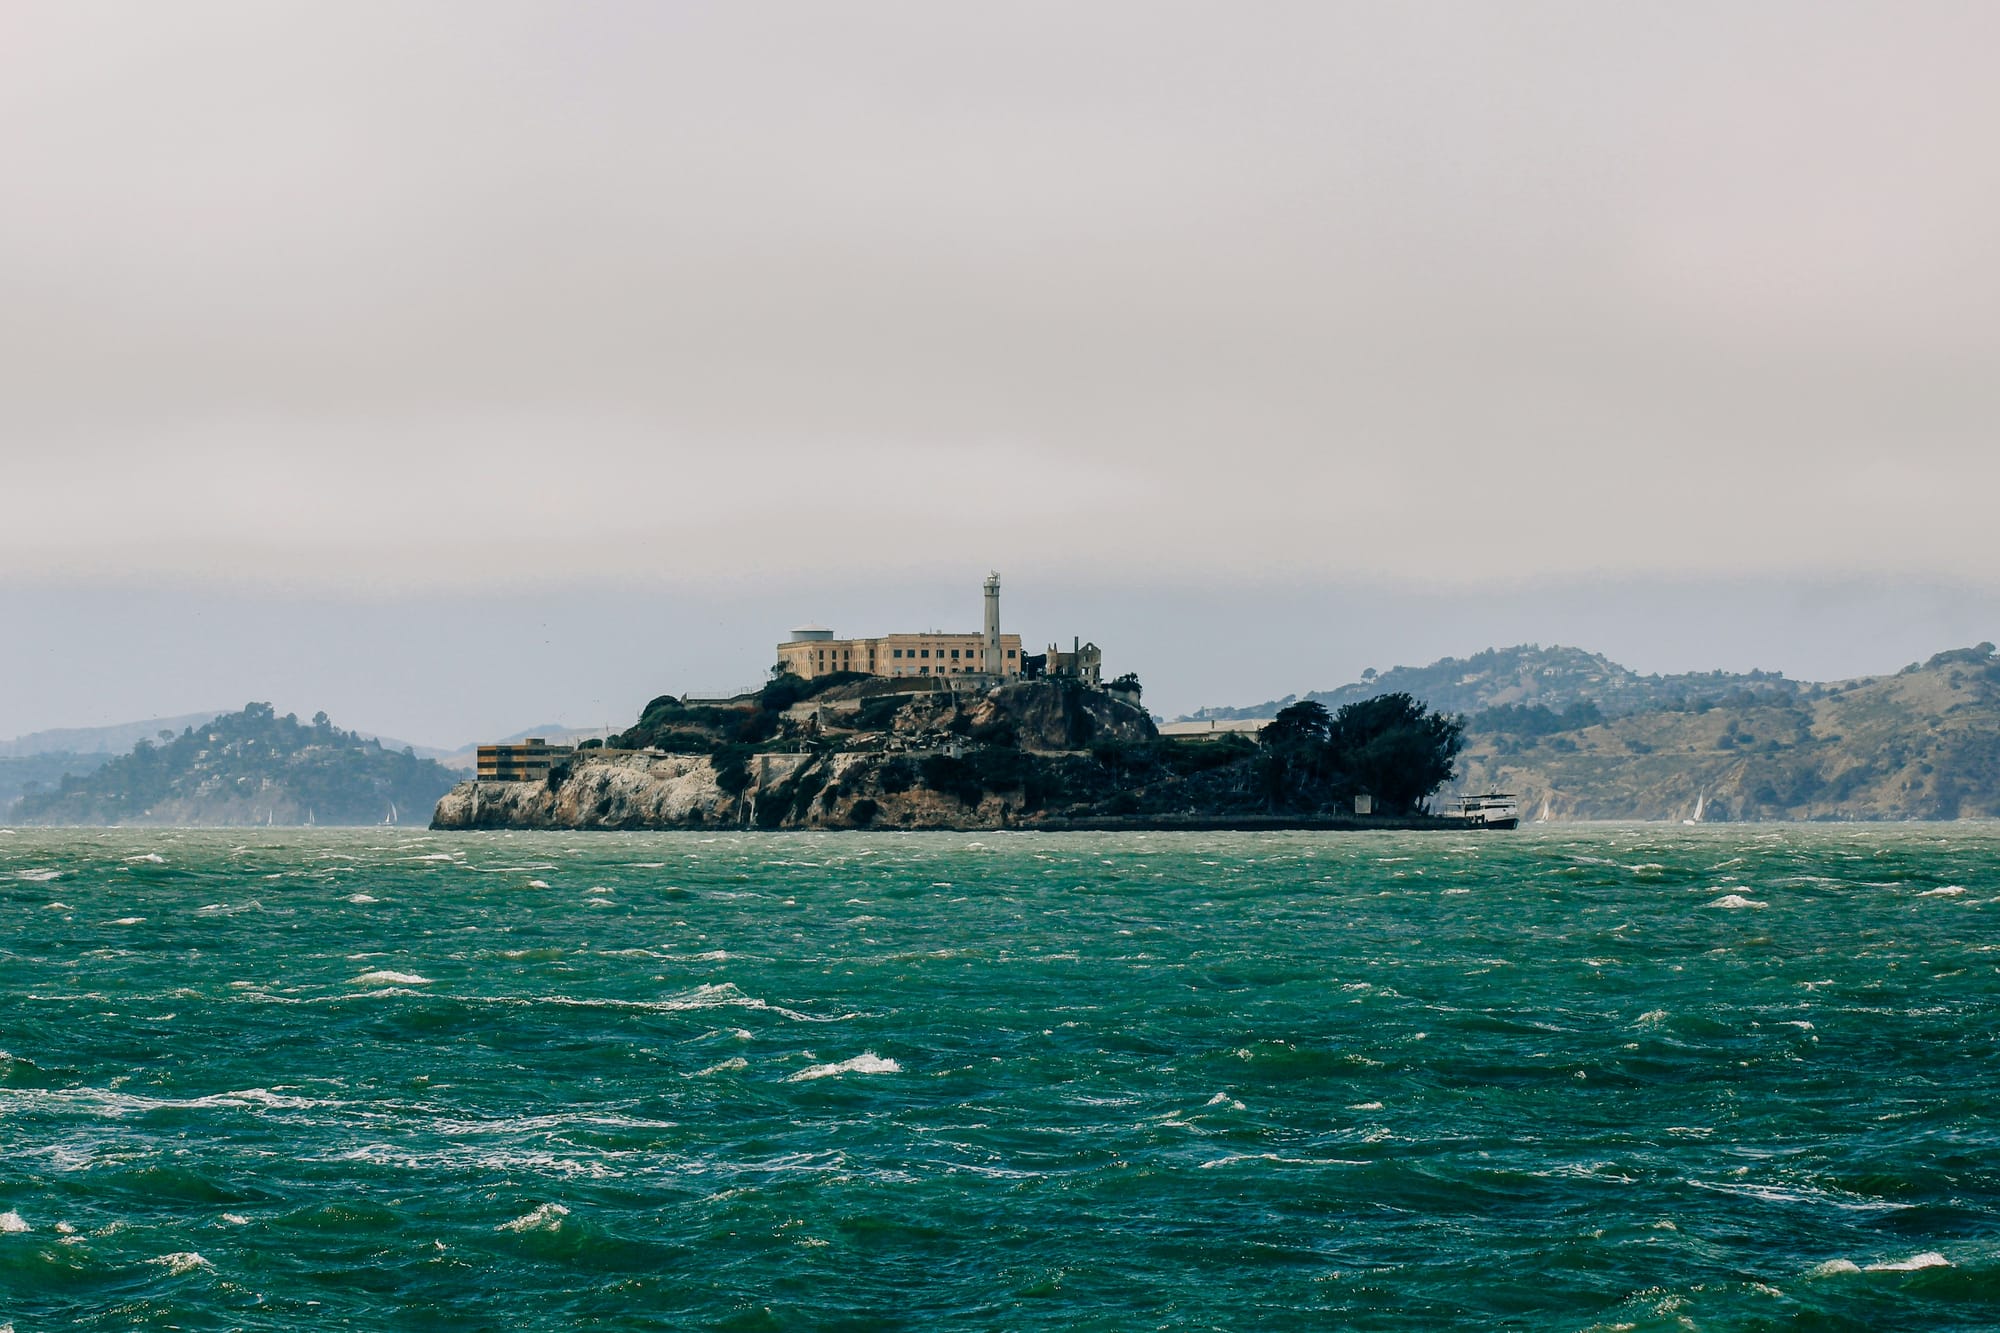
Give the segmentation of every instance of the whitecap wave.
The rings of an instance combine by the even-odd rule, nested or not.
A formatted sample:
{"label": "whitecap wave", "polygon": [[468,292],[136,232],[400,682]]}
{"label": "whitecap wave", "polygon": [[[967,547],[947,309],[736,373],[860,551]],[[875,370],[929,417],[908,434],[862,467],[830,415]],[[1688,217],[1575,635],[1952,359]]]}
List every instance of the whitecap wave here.
{"label": "whitecap wave", "polygon": [[1233,1154],[1199,1163],[1199,1169],[1212,1169],[1229,1166],[1240,1162],[1255,1161],[1286,1165],[1321,1166],[1366,1166],[1370,1164],[1367,1160],[1321,1157],[1287,1156],[1272,1152],[1251,1154]]}
{"label": "whitecap wave", "polygon": [[0,1213],[0,1234],[14,1234],[28,1232],[32,1229],[29,1223],[16,1211],[9,1210]]}
{"label": "whitecap wave", "polygon": [[1955,896],[1967,892],[1963,885],[1949,885],[1922,891],[1917,896],[1921,897],[1938,896]]}
{"label": "whitecap wave", "polygon": [[1940,1253],[1934,1251],[1921,1253],[1904,1260],[1896,1262],[1885,1262],[1866,1265],[1864,1271],[1873,1272],[1908,1272],[1937,1267],[1951,1267],[1950,1261]]}
{"label": "whitecap wave", "polygon": [[31,868],[15,872],[15,878],[22,881],[31,882],[47,882],[58,878],[63,873],[59,869],[47,868]]}
{"label": "whitecap wave", "polygon": [[330,1100],[301,1097],[277,1092],[261,1087],[254,1087],[188,1100],[185,1105],[197,1107],[214,1106],[241,1106],[250,1105],[284,1109],[305,1109],[339,1104]]}
{"label": "whitecap wave", "polygon": [[157,864],[165,864],[165,858],[159,854],[150,852],[124,858],[127,863],[137,863],[141,862]]}
{"label": "whitecap wave", "polygon": [[581,1008],[623,1009],[667,1013],[697,1011],[713,1008],[734,1007],[777,1014],[796,1021],[815,1022],[839,1022],[855,1017],[851,1012],[830,1016],[813,1015],[770,1003],[760,998],[747,995],[731,982],[701,984],[690,991],[664,999],[652,1001],[556,996],[520,998],[504,998],[483,1002],[511,1004],[543,1004]]}
{"label": "whitecap wave", "polygon": [[843,1062],[814,1065],[787,1078],[786,1082],[810,1081],[852,1073],[861,1074],[882,1074],[902,1072],[902,1068],[897,1061],[880,1057],[871,1052],[866,1052]]}
{"label": "whitecap wave", "polygon": [[380,900],[364,892],[358,892],[348,896],[345,900],[351,904],[362,905],[374,904]]}
{"label": "whitecap wave", "polygon": [[566,1206],[554,1203],[544,1203],[522,1216],[497,1226],[495,1230],[518,1233],[535,1232],[555,1232],[561,1228],[563,1218],[571,1213]]}
{"label": "whitecap wave", "polygon": [[1836,1259],[1822,1262],[1806,1272],[1808,1277],[1822,1277],[1847,1274],[1855,1274],[1861,1271],[1860,1266],[1847,1259]]}
{"label": "whitecap wave", "polygon": [[383,969],[368,972],[354,978],[349,984],[356,985],[398,985],[402,986],[431,984],[429,979],[416,974]]}
{"label": "whitecap wave", "polygon": [[167,1268],[170,1273],[177,1276],[184,1275],[197,1269],[212,1268],[211,1263],[198,1253],[190,1251],[159,1256],[147,1261]]}
{"label": "whitecap wave", "polygon": [[1705,905],[1707,908],[1734,909],[1759,909],[1768,907],[1768,902],[1749,899],[1734,893],[1723,896]]}
{"label": "whitecap wave", "polygon": [[742,1057],[732,1057],[723,1061],[695,1072],[689,1077],[707,1077],[718,1073],[738,1071],[748,1068],[748,1061]]}

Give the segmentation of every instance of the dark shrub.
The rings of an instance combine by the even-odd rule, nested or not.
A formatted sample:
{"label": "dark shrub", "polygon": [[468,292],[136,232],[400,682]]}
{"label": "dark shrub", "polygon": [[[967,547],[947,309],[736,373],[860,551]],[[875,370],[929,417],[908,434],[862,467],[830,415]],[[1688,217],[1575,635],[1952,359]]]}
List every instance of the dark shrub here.
{"label": "dark shrub", "polygon": [[759,691],[756,697],[760,709],[776,712],[781,711],[804,697],[809,689],[808,683],[787,668],[774,669],[773,679]]}
{"label": "dark shrub", "polygon": [[908,760],[899,758],[885,763],[879,771],[878,784],[883,793],[895,794],[909,790],[914,784],[916,779],[915,769]]}
{"label": "dark shrub", "polygon": [[749,774],[748,761],[752,752],[747,745],[725,745],[714,751],[713,760],[718,788],[732,796],[740,795],[749,785]]}
{"label": "dark shrub", "polygon": [[962,759],[940,754],[927,756],[922,762],[921,773],[924,783],[933,790],[953,796],[965,805],[976,805],[984,794],[984,787],[974,767]]}
{"label": "dark shrub", "polygon": [[980,744],[1013,748],[1018,745],[1018,735],[1015,726],[1010,722],[1001,719],[971,727],[968,734],[971,740]]}
{"label": "dark shrub", "polygon": [[[711,752],[715,747],[714,739],[704,732],[681,729],[667,729],[653,733],[647,743],[649,747],[676,754],[703,754]],[[639,748],[630,746],[623,748]]]}
{"label": "dark shrub", "polygon": [[976,751],[970,756],[968,762],[976,779],[984,790],[996,791],[1022,788],[1028,780],[1034,765],[1034,758],[1014,749],[991,749]]}
{"label": "dark shrub", "polygon": [[869,699],[862,703],[855,716],[855,726],[862,730],[887,730],[891,728],[905,701],[902,697],[888,696]]}

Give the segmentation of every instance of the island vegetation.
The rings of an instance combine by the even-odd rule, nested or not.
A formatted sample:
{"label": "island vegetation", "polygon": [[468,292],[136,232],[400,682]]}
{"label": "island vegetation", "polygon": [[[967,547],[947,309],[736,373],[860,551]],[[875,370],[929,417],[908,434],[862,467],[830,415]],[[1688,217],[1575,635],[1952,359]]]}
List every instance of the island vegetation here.
{"label": "island vegetation", "polygon": [[103,825],[108,824],[378,824],[394,816],[419,821],[459,776],[431,760],[334,727],[323,711],[305,723],[292,714],[277,716],[269,703],[250,703],[242,710],[148,740],[90,772],[65,776],[53,789],[29,792],[17,804],[10,818],[21,824]]}

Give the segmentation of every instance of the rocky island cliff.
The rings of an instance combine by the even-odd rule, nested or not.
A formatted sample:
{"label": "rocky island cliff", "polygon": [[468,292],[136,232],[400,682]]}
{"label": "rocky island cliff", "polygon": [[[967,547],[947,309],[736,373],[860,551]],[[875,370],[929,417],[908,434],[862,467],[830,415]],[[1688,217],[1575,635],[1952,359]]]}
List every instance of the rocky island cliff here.
{"label": "rocky island cliff", "polygon": [[1026,680],[975,693],[893,680],[838,678],[808,683],[784,678],[756,694],[718,703],[692,703],[665,695],[648,705],[638,724],[605,744],[572,751],[542,781],[462,782],[437,804],[434,827],[661,829],[698,827],[815,828],[997,828],[1132,804],[1114,799],[1125,784],[1109,780],[1103,762],[1161,746],[1145,710],[1111,693],[1070,682]]}
{"label": "rocky island cliff", "polygon": [[1292,722],[1272,729],[1261,743],[1234,734],[1196,741],[1162,739],[1130,687],[1102,688],[1070,678],[1021,680],[987,688],[877,677],[835,676],[806,681],[783,675],[760,692],[710,704],[664,696],[649,704],[636,726],[602,744],[564,753],[532,780],[462,782],[437,804],[434,827],[604,829],[758,828],[998,829],[1003,828],[1346,826],[1356,790],[1374,793],[1373,827],[1432,825],[1423,803],[1449,774],[1459,743],[1457,721],[1434,716],[1403,695],[1351,706],[1335,718],[1316,705],[1300,705]]}

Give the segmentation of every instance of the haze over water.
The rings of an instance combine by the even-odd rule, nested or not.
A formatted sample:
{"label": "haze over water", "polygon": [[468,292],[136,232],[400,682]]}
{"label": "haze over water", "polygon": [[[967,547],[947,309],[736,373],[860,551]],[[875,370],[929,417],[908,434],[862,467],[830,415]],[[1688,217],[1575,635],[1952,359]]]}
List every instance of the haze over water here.
{"label": "haze over water", "polygon": [[1284,1327],[1990,1327],[2000,1298],[1998,829],[1961,826],[1527,829],[1516,835],[434,835],[367,832],[0,831],[0,1320],[17,1328],[130,1327]]}

